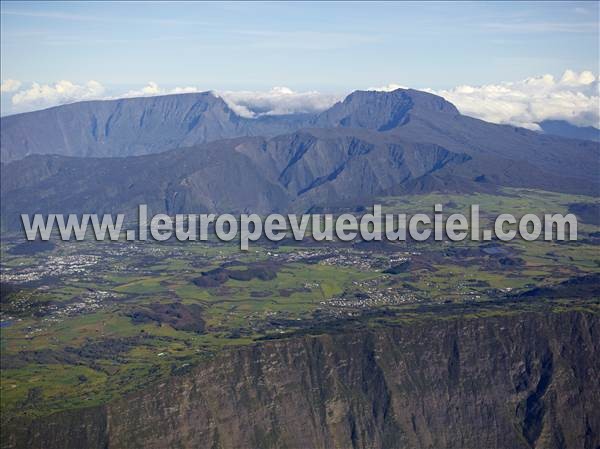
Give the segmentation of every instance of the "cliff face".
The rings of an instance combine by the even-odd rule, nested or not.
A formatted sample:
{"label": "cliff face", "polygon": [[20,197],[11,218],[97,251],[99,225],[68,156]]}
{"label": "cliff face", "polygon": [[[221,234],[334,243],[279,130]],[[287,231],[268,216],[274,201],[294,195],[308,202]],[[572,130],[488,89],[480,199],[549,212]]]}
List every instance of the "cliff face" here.
{"label": "cliff face", "polygon": [[229,352],[184,375],[103,407],[61,414],[11,430],[4,440],[4,447],[59,448],[356,448],[585,448],[596,449],[600,444],[600,316],[581,312],[570,312],[437,321],[329,335],[274,341]]}

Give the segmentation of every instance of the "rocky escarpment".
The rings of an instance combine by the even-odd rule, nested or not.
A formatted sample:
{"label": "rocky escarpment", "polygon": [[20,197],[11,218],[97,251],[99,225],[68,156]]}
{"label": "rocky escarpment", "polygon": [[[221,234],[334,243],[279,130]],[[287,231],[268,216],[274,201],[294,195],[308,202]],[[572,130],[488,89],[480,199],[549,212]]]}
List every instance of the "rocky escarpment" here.
{"label": "rocky escarpment", "polygon": [[299,337],[240,348],[218,356],[192,372],[102,407],[57,415],[9,429],[3,440],[3,447],[58,448],[458,448],[585,448],[596,449],[600,443],[600,316],[585,312],[536,313],[473,319],[438,320],[329,335]]}
{"label": "rocky escarpment", "polygon": [[273,135],[293,131],[307,124],[307,118],[302,115],[267,116],[256,119],[249,119],[238,116],[222,99],[211,92],[203,92],[160,96],[81,102],[68,104],[37,111],[2,117],[0,136],[0,161],[6,162],[20,159],[31,154],[56,154],[83,157],[112,157],[150,154],[174,148],[184,147],[231,137],[257,135]]}

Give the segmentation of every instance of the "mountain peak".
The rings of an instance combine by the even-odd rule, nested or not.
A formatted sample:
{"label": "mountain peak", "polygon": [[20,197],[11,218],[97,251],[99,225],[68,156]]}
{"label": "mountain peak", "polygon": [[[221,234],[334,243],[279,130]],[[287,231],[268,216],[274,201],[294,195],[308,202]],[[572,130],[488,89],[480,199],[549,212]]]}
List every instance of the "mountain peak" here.
{"label": "mountain peak", "polygon": [[211,91],[193,93],[183,93],[155,96],[87,101],[58,106],[44,110],[2,117],[1,144],[1,160],[5,162],[22,158],[28,154],[60,154],[74,156],[123,156],[152,153],[172,148],[247,134],[239,126],[240,119],[223,100]]}
{"label": "mountain peak", "polygon": [[364,128],[386,131],[399,127],[407,123],[411,115],[426,116],[440,113],[454,115],[460,114],[455,106],[441,97],[426,92],[410,89],[398,89],[390,92],[376,91],[356,91],[347,96],[343,101],[337,103],[318,117],[317,122],[318,126],[334,126]]}
{"label": "mountain peak", "polygon": [[401,88],[391,91],[380,91],[370,90],[366,91],[358,90],[353,92],[344,99],[342,103],[363,105],[366,103],[373,103],[377,105],[387,102],[399,104],[410,103],[411,109],[415,110],[441,112],[457,115],[459,112],[455,106],[440,96],[423,91],[413,89]]}

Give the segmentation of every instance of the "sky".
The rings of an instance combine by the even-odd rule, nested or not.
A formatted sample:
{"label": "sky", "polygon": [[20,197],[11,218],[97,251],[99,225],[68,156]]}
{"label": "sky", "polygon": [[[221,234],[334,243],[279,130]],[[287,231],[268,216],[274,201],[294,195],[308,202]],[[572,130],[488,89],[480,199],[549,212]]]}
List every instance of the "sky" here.
{"label": "sky", "polygon": [[[395,85],[442,92],[475,104],[482,98],[474,95],[465,100],[467,85],[483,96],[485,86],[519,85],[519,96],[529,80],[552,76],[552,90],[564,90],[563,78],[579,80],[577,90],[570,86],[570,95],[582,94],[593,104],[598,95],[599,49],[599,2],[503,2],[493,3],[449,2],[405,3],[317,2],[265,3],[117,2],[1,2],[1,70],[3,115],[79,100],[202,90],[228,91],[230,101],[246,114],[252,114],[252,95],[275,100],[282,97],[300,94],[302,107],[320,109],[353,90]],[[582,119],[580,112],[570,112],[578,124],[594,124],[594,117]],[[245,92],[246,103],[239,105],[240,92]]]}

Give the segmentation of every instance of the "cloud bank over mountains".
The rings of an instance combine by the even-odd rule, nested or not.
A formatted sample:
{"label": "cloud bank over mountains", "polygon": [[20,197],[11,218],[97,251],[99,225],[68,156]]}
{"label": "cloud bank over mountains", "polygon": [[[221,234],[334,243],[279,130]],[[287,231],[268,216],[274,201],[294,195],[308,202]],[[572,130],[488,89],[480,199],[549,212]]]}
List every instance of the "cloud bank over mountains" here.
{"label": "cloud bank over mountains", "polygon": [[540,129],[538,123],[544,120],[564,120],[574,125],[599,127],[600,102],[598,77],[588,70],[578,73],[567,69],[559,80],[549,74],[516,82],[485,85],[477,87],[464,85],[449,90],[427,91],[440,95],[457,106],[462,113],[496,123],[510,124],[536,130]]}
{"label": "cloud bank over mountains", "polygon": [[[29,88],[21,90],[16,89],[7,92],[14,92],[11,99],[14,112],[24,112],[72,102],[96,99],[102,98],[106,90],[99,82],[92,80],[83,85],[79,85],[65,80],[61,80],[52,85],[42,85],[35,82],[31,84]],[[8,80],[2,83],[3,88],[2,92],[5,93],[4,86],[6,82],[10,86],[16,85],[21,86],[22,82],[14,80]]]}
{"label": "cloud bank over mountains", "polygon": [[150,81],[147,85],[137,90],[132,90],[128,91],[122,95],[112,98],[128,98],[148,96],[164,95],[173,94],[187,93],[200,92],[201,90],[196,87],[191,86],[185,87],[177,87],[173,89],[165,89],[160,87],[157,83]]}
{"label": "cloud bank over mountains", "polygon": [[11,79],[7,79],[0,84],[0,92],[3,93],[8,93],[17,91],[21,85],[21,81]]}
{"label": "cloud bank over mountains", "polygon": [[[600,126],[600,101],[598,76],[589,71],[577,72],[568,69],[559,79],[549,74],[518,81],[478,86],[461,85],[448,90],[419,89],[440,95],[457,106],[461,113],[495,123],[509,124],[536,130],[540,129],[538,123],[544,120],[564,120],[576,126]],[[195,92],[208,90],[193,86],[165,88],[151,81],[145,86],[118,94],[110,94],[102,84],[93,80],[81,85],[64,80],[51,84],[32,83],[26,88],[19,80],[7,79],[2,82],[2,96],[10,98],[9,112],[3,110],[3,114],[29,111],[84,100],[125,98]],[[262,115],[274,115],[317,112],[326,109],[344,98],[345,94],[333,94],[314,91],[298,92],[286,87],[275,87],[268,91],[218,91],[214,93],[224,99],[234,112],[244,117],[256,117]],[[398,84],[390,84],[386,86],[368,89],[389,91],[405,87]]]}
{"label": "cloud bank over mountains", "polygon": [[328,108],[338,101],[342,100],[345,95],[324,94],[316,91],[300,92],[296,92],[286,87],[275,87],[268,92],[252,91],[231,91],[217,92],[235,112],[242,116],[251,118],[261,115],[276,115],[319,112]]}

